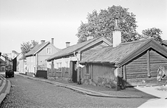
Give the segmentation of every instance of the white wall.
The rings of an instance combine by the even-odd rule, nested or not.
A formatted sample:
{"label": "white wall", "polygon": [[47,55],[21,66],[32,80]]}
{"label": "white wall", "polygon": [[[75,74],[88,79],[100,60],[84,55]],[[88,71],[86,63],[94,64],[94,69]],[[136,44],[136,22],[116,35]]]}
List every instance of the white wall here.
{"label": "white wall", "polygon": [[31,56],[26,58],[27,64],[27,72],[30,72],[35,73],[36,71],[35,72],[36,67],[35,62],[35,56]]}

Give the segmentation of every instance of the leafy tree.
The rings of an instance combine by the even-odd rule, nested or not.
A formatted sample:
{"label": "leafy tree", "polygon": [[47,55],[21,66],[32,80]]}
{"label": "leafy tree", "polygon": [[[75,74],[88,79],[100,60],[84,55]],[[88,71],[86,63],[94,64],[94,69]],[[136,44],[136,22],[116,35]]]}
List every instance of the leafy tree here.
{"label": "leafy tree", "polygon": [[136,23],[136,19],[134,14],[129,12],[128,13],[128,8],[124,8],[120,6],[111,6],[113,7],[108,7],[108,9],[106,9],[100,10],[99,14],[96,10],[91,13],[92,14],[88,13],[87,20],[88,20],[87,23],[80,22],[82,23],[78,29],[77,37],[79,38],[78,42],[81,42],[86,41],[86,37],[90,36],[97,37],[104,36],[112,40],[112,33],[114,30],[115,22],[115,18],[119,19],[118,20],[118,26],[122,31],[122,40],[123,38],[122,42],[132,41],[137,39],[136,27],[137,27]]}
{"label": "leafy tree", "polygon": [[141,38],[153,38],[157,41],[162,42],[161,36],[162,32],[159,28],[149,28],[151,29],[146,29],[142,31],[142,35]]}
{"label": "leafy tree", "polygon": [[31,43],[32,44],[32,48],[34,48],[37,44],[38,46],[38,42],[34,40],[32,40]]}
{"label": "leafy tree", "polygon": [[32,40],[30,44],[30,42],[25,42],[21,44],[21,50],[23,54],[27,53],[33,48],[37,45],[39,45],[37,44],[39,43],[34,40]]}

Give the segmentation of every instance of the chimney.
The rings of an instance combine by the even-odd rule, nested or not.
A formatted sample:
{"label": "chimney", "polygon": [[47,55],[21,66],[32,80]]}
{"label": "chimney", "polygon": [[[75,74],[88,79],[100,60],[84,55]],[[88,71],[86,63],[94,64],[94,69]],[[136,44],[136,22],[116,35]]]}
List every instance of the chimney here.
{"label": "chimney", "polygon": [[66,48],[70,46],[70,42],[66,42]]}
{"label": "chimney", "polygon": [[113,47],[114,47],[118,46],[121,42],[121,31],[118,26],[118,18],[115,18],[115,25],[113,33]]}
{"label": "chimney", "polygon": [[46,40],[41,40],[41,43],[44,43],[45,41]]}
{"label": "chimney", "polygon": [[88,35],[87,40],[89,40],[93,39],[93,36],[89,36]]}
{"label": "chimney", "polygon": [[51,38],[51,44],[55,45],[54,44],[54,38]]}

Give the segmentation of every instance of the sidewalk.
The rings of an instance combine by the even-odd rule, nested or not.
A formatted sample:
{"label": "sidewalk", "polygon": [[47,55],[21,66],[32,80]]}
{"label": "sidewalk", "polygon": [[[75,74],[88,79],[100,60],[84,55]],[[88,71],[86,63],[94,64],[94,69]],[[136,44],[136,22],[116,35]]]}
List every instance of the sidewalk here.
{"label": "sidewalk", "polygon": [[167,106],[167,85],[165,86],[161,86],[147,87],[135,87],[138,89],[142,91],[144,91],[149,94],[153,94],[153,95],[158,97],[161,99],[151,99],[146,102],[140,106],[138,107],[141,108],[166,108]]}
{"label": "sidewalk", "polygon": [[0,105],[1,103],[4,99],[5,99],[6,95],[10,93],[11,84],[10,81],[5,78],[4,77],[1,73],[0,75]]}
{"label": "sidewalk", "polygon": [[135,88],[128,88],[124,90],[117,91],[110,88],[100,87],[99,86],[85,85],[86,84],[79,85],[75,83],[70,83],[66,81],[59,79],[60,80],[56,79],[57,80],[51,79],[53,80],[38,78],[32,77],[25,75],[19,74],[19,73],[17,74],[23,77],[29,78],[34,80],[43,81],[47,83],[49,83],[59,87],[62,87],[70,89],[80,93],[92,96],[100,97],[117,98],[157,98],[157,97],[143,92]]}

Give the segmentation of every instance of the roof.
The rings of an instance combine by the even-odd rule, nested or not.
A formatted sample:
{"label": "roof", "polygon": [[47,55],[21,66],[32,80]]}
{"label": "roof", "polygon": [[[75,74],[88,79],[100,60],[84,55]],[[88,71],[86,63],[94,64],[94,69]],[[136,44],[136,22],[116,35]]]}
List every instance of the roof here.
{"label": "roof", "polygon": [[4,60],[0,58],[0,63],[5,63],[5,61]]}
{"label": "roof", "polygon": [[148,39],[146,40],[142,40],[131,42],[123,43],[116,47],[107,47],[100,49],[95,50],[91,50],[86,53],[83,56],[82,61],[80,62],[81,64],[90,63],[106,63],[115,64],[116,66],[120,66],[128,62],[134,58],[134,57],[138,57],[137,56],[145,51],[150,48],[156,49],[159,52],[167,56],[167,51],[164,47],[154,40],[152,39]]}
{"label": "roof", "polygon": [[162,43],[162,44],[167,46],[167,40],[163,40]]}
{"label": "roof", "polygon": [[26,57],[34,55],[40,51],[42,49],[49,44],[51,43],[49,42],[44,42],[42,43],[37,45],[27,53],[25,55]]}
{"label": "roof", "polygon": [[103,37],[99,37],[92,39],[81,43],[70,46],[59,51],[48,58],[47,61],[52,61],[50,60],[57,59],[63,57],[65,57],[71,55],[75,52],[76,53],[80,51],[82,51],[88,48],[89,47],[90,47],[96,44],[97,43],[102,42],[100,41],[105,41],[107,44],[112,45],[111,43],[107,38]]}
{"label": "roof", "polygon": [[26,59],[25,54],[21,53],[19,53],[18,58],[18,60],[25,60]]}

